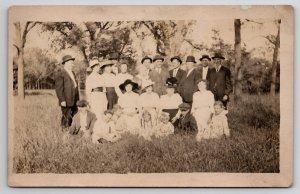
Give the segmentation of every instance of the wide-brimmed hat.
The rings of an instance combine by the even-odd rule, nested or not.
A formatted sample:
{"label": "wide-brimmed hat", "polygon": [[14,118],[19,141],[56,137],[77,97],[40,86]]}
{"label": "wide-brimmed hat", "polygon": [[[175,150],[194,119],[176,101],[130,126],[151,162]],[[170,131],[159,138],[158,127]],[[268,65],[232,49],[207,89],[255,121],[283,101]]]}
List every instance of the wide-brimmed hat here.
{"label": "wide-brimmed hat", "polygon": [[211,58],[214,59],[218,58],[221,59],[225,59],[225,57],[220,53],[215,53],[215,55]]}
{"label": "wide-brimmed hat", "polygon": [[196,63],[195,58],[194,56],[187,56],[186,61],[187,62],[192,62]]}
{"label": "wide-brimmed hat", "polygon": [[85,100],[80,100],[76,102],[76,106],[79,107],[87,107],[88,106],[88,102]]}
{"label": "wide-brimmed hat", "polygon": [[154,82],[152,80],[148,80],[143,82],[142,83],[142,87],[141,85],[142,89],[143,90],[148,87],[154,85]]}
{"label": "wide-brimmed hat", "polygon": [[73,60],[74,62],[75,58],[70,55],[66,55],[62,57],[62,64],[63,64],[68,61]]}
{"label": "wide-brimmed hat", "polygon": [[166,86],[169,88],[176,88],[178,84],[178,83],[177,79],[174,77],[170,77],[172,78],[167,78],[166,82]]}
{"label": "wide-brimmed hat", "polygon": [[151,64],[152,62],[152,58],[148,57],[150,56],[146,56],[142,58],[141,63],[143,64],[145,60],[150,60]]}
{"label": "wide-brimmed hat", "polygon": [[133,91],[137,89],[138,89],[138,84],[134,82],[129,79],[128,79],[123,82],[125,83],[123,83],[118,87],[123,91],[125,91],[125,87],[129,84],[133,85],[132,86],[132,89]]}
{"label": "wide-brimmed hat", "polygon": [[153,60],[153,62],[158,61],[156,60],[160,60],[164,61],[164,58],[162,56],[158,55],[156,55]]}
{"label": "wide-brimmed hat", "polygon": [[115,64],[110,60],[106,60],[101,62],[100,63],[100,68],[103,68],[107,66],[111,66]]}
{"label": "wide-brimmed hat", "polygon": [[185,111],[183,110],[188,110],[192,107],[187,103],[183,103],[179,105],[179,109]]}
{"label": "wide-brimmed hat", "polygon": [[90,59],[89,66],[91,68],[97,65],[100,65],[99,61],[96,59],[92,59],[91,61]]}
{"label": "wide-brimmed hat", "polygon": [[202,55],[202,57],[198,60],[202,61],[204,59],[209,59],[207,60],[211,61],[211,57],[210,59],[209,55]]}
{"label": "wide-brimmed hat", "polygon": [[182,63],[182,61],[180,57],[179,56],[175,56],[170,59],[171,62],[175,59],[179,61],[181,65]]}

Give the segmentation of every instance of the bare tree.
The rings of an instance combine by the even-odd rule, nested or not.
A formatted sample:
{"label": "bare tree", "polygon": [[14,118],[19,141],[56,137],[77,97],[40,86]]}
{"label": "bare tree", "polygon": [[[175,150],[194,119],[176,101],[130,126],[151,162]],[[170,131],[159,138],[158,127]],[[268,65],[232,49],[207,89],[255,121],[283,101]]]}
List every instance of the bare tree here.
{"label": "bare tree", "polygon": [[272,64],[271,73],[271,88],[270,92],[272,96],[275,96],[276,91],[276,72],[278,61],[278,55],[280,44],[280,25],[281,21],[280,19],[276,21],[275,21],[277,25],[278,31],[277,30],[277,35],[275,41],[271,41],[271,39],[268,39],[270,42],[274,44],[274,48]]}
{"label": "bare tree", "polygon": [[242,75],[241,66],[241,61],[242,56],[241,47],[241,21],[240,19],[236,19],[234,20],[235,38],[234,50],[235,56],[235,65],[234,82],[233,91],[234,95],[234,99],[236,102],[240,96],[242,92],[242,86],[241,82],[243,77]]}
{"label": "bare tree", "polygon": [[18,74],[18,96],[20,99],[24,99],[25,98],[24,83],[24,49],[26,42],[27,36],[30,31],[31,30],[38,24],[41,22],[37,22],[27,21],[23,30],[23,32],[21,28],[21,23],[20,22],[16,22],[14,23],[16,36],[16,41],[14,45],[16,48],[18,52],[17,53]]}

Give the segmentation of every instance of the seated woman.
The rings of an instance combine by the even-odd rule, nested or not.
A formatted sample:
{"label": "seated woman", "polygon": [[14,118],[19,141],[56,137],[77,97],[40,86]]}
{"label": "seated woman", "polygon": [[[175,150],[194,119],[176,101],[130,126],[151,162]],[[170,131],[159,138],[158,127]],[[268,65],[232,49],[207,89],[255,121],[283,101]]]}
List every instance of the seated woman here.
{"label": "seated woman", "polygon": [[157,124],[157,117],[158,105],[159,97],[157,93],[153,92],[153,84],[155,83],[150,80],[147,81],[142,84],[142,92],[143,92],[140,96],[139,100],[140,114],[142,114],[145,110],[149,112],[151,115],[152,126]]}
{"label": "seated woman", "polygon": [[138,84],[130,80],[125,80],[125,82],[118,87],[123,91],[124,91],[124,94],[120,95],[119,102],[118,100],[118,105],[120,105],[123,110],[122,118],[124,122],[124,130],[132,134],[138,134],[141,123],[140,118],[138,114],[139,105],[138,104],[139,100],[139,96],[138,94],[134,92],[138,89]]}
{"label": "seated woman", "polygon": [[172,123],[170,122],[169,121],[169,114],[165,112],[161,112],[159,115],[158,120],[158,125],[156,127],[155,134],[154,132],[155,137],[164,137],[169,135],[174,134],[174,127]]}
{"label": "seated woman", "polygon": [[87,138],[89,138],[93,132],[94,126],[95,123],[97,119],[95,114],[89,111],[87,105],[88,107],[88,102],[84,100],[78,100],[76,104],[78,108],[78,112],[75,114],[71,125],[69,129],[69,133],[73,135],[78,135],[78,134],[82,135]]}
{"label": "seated woman", "polygon": [[104,113],[104,115],[101,122],[100,121],[98,126],[97,124],[97,128],[94,129],[92,136],[92,142],[95,143],[100,143],[104,141],[113,142],[117,141],[120,137],[115,131],[115,127],[114,124],[111,119],[113,114],[114,113],[110,110],[106,110]]}
{"label": "seated woman", "polygon": [[199,80],[197,84],[199,91],[195,92],[193,95],[193,100],[191,112],[195,118],[197,122],[198,129],[197,140],[201,140],[202,137],[204,132],[208,127],[208,124],[210,120],[214,110],[213,111],[214,101],[214,96],[212,92],[208,90],[207,89],[206,80]]}
{"label": "seated woman", "polygon": [[180,95],[177,93],[175,93],[175,92],[177,85],[177,79],[173,77],[172,78],[168,78],[166,81],[166,86],[167,86],[166,90],[167,94],[161,96],[159,102],[159,108],[164,112],[165,112],[169,113],[170,117],[170,121],[172,121],[175,116],[178,112],[178,108],[181,103],[182,103],[182,99]]}

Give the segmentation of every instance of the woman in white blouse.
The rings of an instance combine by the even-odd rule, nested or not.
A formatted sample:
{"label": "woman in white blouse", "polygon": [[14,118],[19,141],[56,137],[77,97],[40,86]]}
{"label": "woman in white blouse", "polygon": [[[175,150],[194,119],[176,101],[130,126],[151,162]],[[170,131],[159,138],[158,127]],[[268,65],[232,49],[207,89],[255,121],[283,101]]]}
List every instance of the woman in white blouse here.
{"label": "woman in white blouse", "polygon": [[121,116],[124,121],[125,121],[124,130],[129,132],[133,134],[138,134],[139,130],[141,126],[141,122],[140,118],[138,114],[139,110],[139,96],[137,93],[133,92],[138,89],[138,84],[130,80],[125,80],[126,81],[119,86],[119,87],[123,92],[124,90],[124,94],[120,95],[118,102],[118,106],[119,104],[123,110],[123,115]]}
{"label": "woman in white blouse", "polygon": [[142,111],[147,111],[150,113],[151,117],[151,121],[153,126],[155,126],[157,123],[157,116],[159,101],[159,97],[157,93],[153,92],[153,84],[155,83],[150,80],[147,81],[145,81],[142,86],[142,92],[143,92],[140,96],[139,101],[140,111],[140,115],[144,112]]}
{"label": "woman in white blouse", "polygon": [[97,120],[102,120],[102,117],[104,112],[107,108],[107,101],[105,84],[102,75],[99,74],[100,66],[99,61],[95,59],[90,61],[89,66],[92,70],[91,74],[86,78],[86,95],[87,101],[88,101],[91,108],[91,111],[96,114]]}
{"label": "woman in white blouse", "polygon": [[163,95],[160,97],[159,106],[161,111],[169,113],[170,118],[169,119],[171,122],[172,120],[178,112],[179,105],[182,103],[182,99],[180,95],[177,93],[175,93],[175,90],[177,86],[177,79],[173,77],[172,78],[168,78],[166,81],[166,86],[167,86],[166,90],[167,94]]}
{"label": "woman in white blouse", "polygon": [[207,87],[206,80],[199,80],[198,84],[197,84],[199,91],[195,92],[193,95],[193,102],[191,110],[191,112],[195,118],[197,123],[198,129],[198,135],[196,136],[201,136],[201,133],[208,127],[208,123],[211,119],[211,117],[214,111],[214,96],[212,92],[208,90],[207,91]]}

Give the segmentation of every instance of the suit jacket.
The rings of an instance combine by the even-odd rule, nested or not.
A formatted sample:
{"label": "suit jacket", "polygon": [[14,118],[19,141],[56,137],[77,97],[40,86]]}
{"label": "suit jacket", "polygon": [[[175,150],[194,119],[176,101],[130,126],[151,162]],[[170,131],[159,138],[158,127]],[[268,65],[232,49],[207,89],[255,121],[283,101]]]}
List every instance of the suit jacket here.
{"label": "suit jacket", "polygon": [[153,91],[159,94],[159,96],[166,94],[166,86],[165,86],[167,78],[169,78],[169,73],[167,69],[162,67],[160,73],[157,72],[156,69],[153,70],[149,72],[149,76],[152,81],[155,82],[153,86]]}
{"label": "suit jacket", "polygon": [[[178,70],[175,78],[177,79],[178,83],[180,83],[180,82],[184,76],[185,76],[186,72],[180,68]],[[169,77],[173,77],[173,74],[174,70],[175,69],[169,71]]]}
{"label": "suit jacket", "polygon": [[55,80],[55,84],[56,94],[58,98],[59,102],[59,106],[64,100],[66,102],[66,106],[69,107],[75,106],[77,101],[79,100],[79,94],[78,87],[75,87],[73,81],[69,75],[66,70],[62,69],[57,75]]}
{"label": "suit jacket", "polygon": [[80,112],[77,112],[74,116],[71,126],[69,129],[70,134],[75,135],[77,135],[78,134],[80,130],[89,130],[90,134],[92,134],[94,126],[95,123],[97,119],[95,114],[89,111],[87,111],[87,116],[86,125],[87,123],[86,129],[83,129],[84,126],[81,126],[80,123]]}
{"label": "suit jacket", "polygon": [[216,99],[220,99],[223,98],[224,95],[229,95],[232,91],[233,90],[231,78],[231,73],[229,69],[223,66],[221,66],[219,71],[217,73],[215,68],[209,69],[207,74],[208,90],[212,91],[212,92],[215,96]]}
{"label": "suit jacket", "polygon": [[187,73],[184,75],[180,83],[179,82],[179,86],[178,90],[180,94],[183,99],[184,102],[190,103],[192,102],[194,91],[195,93],[198,89],[197,85],[197,81],[202,78],[202,74],[199,70],[195,68],[187,77]]}
{"label": "suit jacket", "polygon": [[197,123],[195,118],[189,111],[184,118],[182,115],[176,122],[175,124],[176,126],[177,127],[182,130],[189,132],[197,132],[198,130]]}

